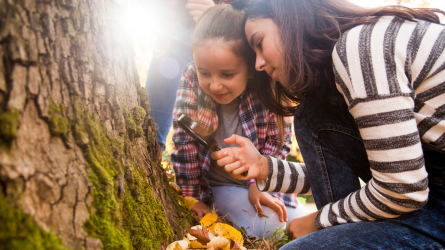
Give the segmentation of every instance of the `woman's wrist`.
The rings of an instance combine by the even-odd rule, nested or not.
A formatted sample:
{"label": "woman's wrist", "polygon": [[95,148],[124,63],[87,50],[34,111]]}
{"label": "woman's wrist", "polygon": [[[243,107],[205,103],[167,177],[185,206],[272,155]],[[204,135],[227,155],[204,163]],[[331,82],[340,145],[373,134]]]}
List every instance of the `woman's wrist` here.
{"label": "woman's wrist", "polygon": [[266,180],[268,176],[269,170],[269,164],[268,160],[266,156],[261,156],[260,163],[260,171],[259,175],[257,179],[264,180]]}

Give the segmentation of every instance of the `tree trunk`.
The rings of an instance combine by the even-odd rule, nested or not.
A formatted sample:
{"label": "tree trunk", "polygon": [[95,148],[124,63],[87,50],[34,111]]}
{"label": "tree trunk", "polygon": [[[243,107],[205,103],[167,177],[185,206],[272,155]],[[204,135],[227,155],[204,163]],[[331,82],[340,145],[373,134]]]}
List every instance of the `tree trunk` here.
{"label": "tree trunk", "polygon": [[178,202],[176,195],[171,191],[160,163],[155,124],[150,114],[147,91],[140,84],[133,58],[134,54],[129,36],[116,19],[124,8],[114,0],[0,0],[0,189],[0,249],[160,249],[175,239],[182,238],[184,228],[190,224],[191,218],[186,208]]}

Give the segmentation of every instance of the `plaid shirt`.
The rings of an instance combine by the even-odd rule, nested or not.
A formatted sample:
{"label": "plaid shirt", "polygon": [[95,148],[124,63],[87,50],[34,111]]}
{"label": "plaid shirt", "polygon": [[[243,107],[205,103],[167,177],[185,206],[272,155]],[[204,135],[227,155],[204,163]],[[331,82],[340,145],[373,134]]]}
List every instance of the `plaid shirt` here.
{"label": "plaid shirt", "polygon": [[[176,96],[176,100],[173,113],[173,123],[174,129],[173,138],[174,146],[171,157],[176,176],[176,182],[181,188],[184,196],[190,196],[204,202],[211,201],[212,193],[207,180],[211,159],[211,151],[200,145],[191,137],[178,125],[177,120],[182,114],[188,115],[191,119],[197,122],[204,128],[210,131],[218,126],[218,117],[212,114],[218,114],[218,109],[219,105],[209,96],[203,91],[199,85],[195,65],[192,61],[184,70]],[[240,96],[241,102],[239,110],[239,117],[243,130],[245,136],[249,139],[262,155],[273,155],[277,150],[280,144],[278,128],[276,122],[276,116],[263,107],[259,100],[252,91],[251,87],[248,84],[246,89]],[[286,122],[285,131],[285,140],[284,144],[275,157],[281,159],[285,159],[286,155],[290,152],[291,138],[291,124]],[[296,207],[297,203],[296,195],[292,194],[274,193],[270,193],[274,196],[281,200],[286,206]]]}

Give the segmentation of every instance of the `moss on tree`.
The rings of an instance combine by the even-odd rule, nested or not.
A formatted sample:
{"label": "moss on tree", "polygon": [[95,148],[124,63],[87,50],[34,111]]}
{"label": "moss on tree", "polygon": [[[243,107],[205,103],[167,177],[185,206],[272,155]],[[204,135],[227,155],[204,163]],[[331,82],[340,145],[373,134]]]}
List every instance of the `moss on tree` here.
{"label": "moss on tree", "polygon": [[21,210],[13,207],[14,201],[9,200],[2,194],[0,194],[0,249],[21,249],[19,250],[50,249],[59,250],[66,249],[62,244],[62,240],[50,232],[47,232],[40,228],[31,216],[24,214]]}
{"label": "moss on tree", "polygon": [[0,136],[2,140],[9,142],[17,138],[17,130],[20,123],[20,114],[19,112],[15,110],[11,110],[0,114]]}

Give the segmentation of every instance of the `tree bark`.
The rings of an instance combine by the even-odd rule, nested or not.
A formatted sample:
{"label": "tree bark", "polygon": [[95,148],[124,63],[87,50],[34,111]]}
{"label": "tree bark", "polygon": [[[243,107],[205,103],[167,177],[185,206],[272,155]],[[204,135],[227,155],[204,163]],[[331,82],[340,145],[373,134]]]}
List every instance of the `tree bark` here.
{"label": "tree bark", "polygon": [[155,124],[150,115],[150,107],[146,90],[140,87],[139,79],[134,63],[134,54],[130,38],[117,19],[124,7],[112,0],[0,0],[0,188],[0,249],[50,248],[89,249],[158,249],[183,236],[183,231],[191,222],[190,214],[170,189],[163,170],[160,164]]}

